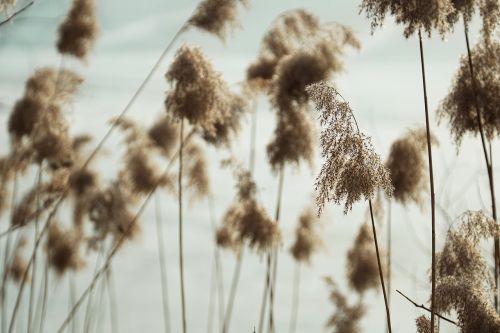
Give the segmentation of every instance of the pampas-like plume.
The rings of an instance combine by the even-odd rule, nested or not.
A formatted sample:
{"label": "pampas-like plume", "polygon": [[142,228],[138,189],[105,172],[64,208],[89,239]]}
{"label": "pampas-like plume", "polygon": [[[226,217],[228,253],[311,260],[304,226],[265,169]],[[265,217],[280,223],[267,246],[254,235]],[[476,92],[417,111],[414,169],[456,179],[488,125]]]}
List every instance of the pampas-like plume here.
{"label": "pampas-like plume", "polygon": [[[24,275],[27,269],[28,264],[25,258],[22,253],[27,244],[26,239],[22,236],[17,243],[13,255],[12,261],[8,269],[8,274],[13,281],[17,283],[21,283]],[[28,278],[29,280],[29,275]]]}
{"label": "pampas-like plume", "polygon": [[480,134],[477,119],[477,113],[475,107],[476,97],[480,111],[482,122],[482,127],[487,138],[491,140],[495,136],[500,135],[500,117],[498,113],[498,105],[500,105],[500,43],[496,40],[487,45],[483,39],[474,48],[471,55],[474,69],[476,88],[474,92],[467,55],[462,57],[460,63],[460,67],[455,75],[450,91],[445,99],[441,103],[437,112],[440,120],[447,120],[449,124],[451,132],[457,144],[459,144],[465,134],[469,133],[475,135]]}
{"label": "pampas-like plume", "polygon": [[57,49],[62,54],[68,54],[80,59],[85,59],[88,53],[94,45],[98,30],[97,18],[95,6],[95,0],[73,0],[71,8],[67,16],[63,22],[59,27],[59,34],[57,42]]}
{"label": "pampas-like plume", "polygon": [[178,124],[177,124],[167,117],[162,115],[156,121],[148,130],[148,134],[149,138],[165,157],[170,157],[173,150],[178,143],[179,132],[179,128]]}
{"label": "pampas-like plume", "polygon": [[192,200],[195,200],[207,196],[210,190],[210,184],[206,160],[201,146],[194,141],[190,141],[184,148],[185,159],[184,164],[186,180],[187,180],[186,188],[190,191]]}
{"label": "pampas-like plume", "polygon": [[281,167],[286,163],[298,166],[303,159],[311,165],[313,156],[313,126],[309,115],[302,109],[291,109],[287,112],[279,113],[276,128],[272,140],[267,147],[267,153],[268,159],[274,171],[279,171]]}
{"label": "pampas-like plume", "polygon": [[347,298],[339,289],[335,282],[330,278],[325,278],[326,283],[331,290],[329,298],[335,307],[335,311],[328,321],[326,326],[335,333],[361,333],[360,321],[365,314],[366,310],[364,305],[360,301],[353,305],[349,305]]}
{"label": "pampas-like plume", "polygon": [[295,9],[287,12],[279,16],[275,21],[264,37],[262,43],[260,52],[257,60],[250,65],[247,70],[247,81],[251,87],[258,91],[261,90],[267,90],[270,86],[271,80],[281,59],[285,56],[300,48],[307,41],[314,36],[320,31],[321,25],[318,18],[304,9]]}
{"label": "pampas-like plume", "polygon": [[[427,184],[426,162],[424,158],[426,151],[426,132],[425,128],[411,129],[402,137],[392,143],[386,165],[390,172],[391,179],[394,189],[393,196],[395,200],[405,205],[411,202],[415,203],[422,207],[423,202],[422,193],[428,189]],[[434,145],[439,142],[433,135],[431,138]]]}
{"label": "pampas-like plume", "polygon": [[404,35],[407,39],[416,32],[423,30],[430,36],[433,29],[437,29],[442,36],[449,30],[449,16],[454,10],[452,3],[448,0],[363,0],[360,6],[360,12],[365,12],[368,19],[371,19],[372,32],[376,28],[382,26],[387,14],[394,16],[397,23],[405,26]]}
{"label": "pampas-like plume", "polygon": [[256,185],[251,176],[250,172],[246,170],[235,162],[230,162],[234,169],[234,174],[236,181],[237,194],[233,203],[226,212],[223,218],[223,225],[218,230],[217,235],[220,245],[225,245],[236,250],[246,243],[249,247],[255,249],[258,253],[263,253],[280,243],[281,235],[278,226],[268,215],[264,208],[257,202],[256,195]]}
{"label": "pampas-like plume", "polygon": [[280,110],[285,111],[292,107],[295,104],[302,105],[307,103],[309,97],[305,89],[308,85],[329,79],[331,75],[342,71],[344,66],[341,60],[347,46],[359,49],[361,45],[350,28],[339,24],[322,27],[322,31],[319,31],[317,35],[297,50],[282,58],[276,70],[276,75],[273,80],[271,93],[274,105]]}
{"label": "pampas-like plume", "polygon": [[83,259],[80,254],[80,246],[83,239],[81,234],[78,229],[73,229],[65,231],[59,226],[57,222],[53,221],[49,228],[46,249],[48,259],[48,263],[61,277],[67,270],[78,270],[84,263]]}
{"label": "pampas-like plume", "polygon": [[468,212],[461,215],[459,219],[459,227],[448,232],[443,251],[437,255],[437,271],[439,279],[436,288],[436,311],[449,313],[453,310],[458,314],[458,324],[462,332],[468,333],[477,332],[496,332],[500,330],[500,317],[493,308],[492,300],[495,290],[493,278],[486,262],[480,253],[479,242],[483,239],[488,239],[499,235],[500,229],[494,220],[487,217],[481,212]]}
{"label": "pampas-like plume", "polygon": [[23,97],[17,101],[9,118],[8,125],[8,130],[15,143],[25,137],[32,135],[36,125],[41,119],[45,117],[49,119],[48,123],[61,117],[61,108],[70,101],[77,88],[83,81],[76,73],[66,70],[57,71],[52,68],[43,68],[38,70],[27,80]]}
{"label": "pampas-like plume", "polygon": [[235,94],[228,95],[229,101],[226,108],[220,110],[221,116],[214,122],[214,131],[212,132],[204,131],[203,138],[206,142],[217,147],[230,147],[231,143],[233,143],[239,133],[241,128],[240,124],[242,115],[248,110],[248,105],[247,100],[248,96]]}
{"label": "pampas-like plume", "polygon": [[373,246],[373,237],[369,224],[363,223],[360,228],[351,248],[347,251],[347,274],[349,286],[360,294],[362,294],[371,288],[376,289],[379,287],[377,259],[375,249]]}
{"label": "pampas-like plume", "polygon": [[430,319],[424,315],[417,317],[416,319],[416,323],[417,333],[436,333],[437,332],[437,328],[435,328],[434,332],[431,331],[431,326]]}
{"label": "pampas-like plume", "polygon": [[109,186],[94,193],[89,201],[89,206],[88,210],[90,220],[93,222],[95,235],[90,243],[95,243],[106,238],[109,234],[113,237],[115,241],[119,241],[123,236],[127,239],[132,239],[140,232],[140,222],[130,223],[134,218],[134,214],[129,210],[131,203],[134,203],[134,196],[129,192],[127,188],[118,182],[113,182]]}
{"label": "pampas-like plume", "polygon": [[[55,173],[48,182],[38,185],[31,189],[13,209],[11,221],[12,226],[23,226],[36,219],[36,217],[46,211],[57,199],[66,188],[68,181],[69,174],[66,169]],[[39,201],[39,211],[37,211],[37,197]]]}
{"label": "pampas-like plume", "polygon": [[448,19],[451,25],[451,27],[460,20],[462,16],[465,25],[469,26],[470,23],[477,9],[478,9],[483,22],[482,28],[483,36],[488,39],[500,22],[500,3],[496,0],[451,0],[454,10],[449,14]]}
{"label": "pampas-like plume", "polygon": [[230,93],[227,85],[222,79],[220,74],[215,71],[210,63],[199,48],[183,46],[178,51],[174,60],[166,74],[166,80],[173,85],[173,89],[168,93],[165,101],[165,105],[168,112],[178,119],[187,119],[190,124],[196,128],[200,128],[207,133],[215,135],[215,125],[224,115],[221,110],[227,110],[230,102]]}
{"label": "pampas-like plume", "polygon": [[334,201],[337,205],[344,201],[344,213],[348,212],[354,203],[363,197],[367,200],[371,200],[380,188],[387,196],[391,196],[393,190],[388,169],[384,166],[379,157],[374,150],[370,138],[359,132],[352,110],[347,102],[339,100],[337,90],[324,82],[308,86],[307,90],[315,104],[317,111],[321,112],[320,117],[321,124],[323,128],[320,139],[322,150],[322,156],[325,161],[316,180],[317,200],[318,211],[320,215],[326,202]]}
{"label": "pampas-like plume", "polygon": [[0,0],[0,13],[6,13],[15,7],[17,0]]}
{"label": "pampas-like plume", "polygon": [[203,0],[198,6],[193,16],[189,19],[188,24],[212,34],[213,34],[224,40],[230,30],[238,25],[238,2],[245,6],[248,6],[248,0]]}
{"label": "pampas-like plume", "polygon": [[300,215],[298,224],[295,233],[296,236],[294,244],[290,247],[290,252],[296,261],[302,263],[310,263],[311,256],[316,251],[322,247],[322,241],[318,233],[317,229],[319,221],[313,209],[309,207]]}

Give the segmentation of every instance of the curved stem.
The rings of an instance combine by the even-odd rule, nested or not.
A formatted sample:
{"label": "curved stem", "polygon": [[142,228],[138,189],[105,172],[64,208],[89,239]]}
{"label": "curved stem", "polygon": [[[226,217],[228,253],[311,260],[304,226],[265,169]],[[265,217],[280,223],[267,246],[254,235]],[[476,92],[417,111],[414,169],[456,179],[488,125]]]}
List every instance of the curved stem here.
{"label": "curved stem", "polygon": [[4,20],[0,22],[0,26],[1,26],[9,22],[15,18],[16,16],[20,14],[26,10],[35,3],[33,2],[35,1],[31,1],[29,2],[21,8],[13,13]]}
{"label": "curved stem", "polygon": [[432,238],[432,252],[431,275],[431,328],[435,328],[435,315],[434,311],[435,297],[436,273],[436,264],[435,259],[436,255],[435,228],[435,197],[434,184],[433,169],[432,150],[430,128],[426,83],[425,70],[425,66],[421,31],[419,29],[419,42],[421,66],[422,77],[424,97],[427,144],[429,170],[429,174],[431,202]]}
{"label": "curved stem", "polygon": [[373,214],[373,212],[371,200],[369,200],[370,216],[371,218],[372,228],[374,240],[376,251],[378,267],[380,280],[381,282],[381,286],[383,293],[384,300],[385,304],[387,321],[388,329],[389,333],[393,332],[392,331],[390,313],[387,295],[384,282],[384,278],[382,269],[380,257],[378,244],[375,224]]}
{"label": "curved stem", "polygon": [[119,333],[118,319],[118,315],[116,297],[116,292],[115,287],[113,270],[111,265],[110,265],[106,275],[107,288],[109,301],[110,311],[110,324],[112,333]]}

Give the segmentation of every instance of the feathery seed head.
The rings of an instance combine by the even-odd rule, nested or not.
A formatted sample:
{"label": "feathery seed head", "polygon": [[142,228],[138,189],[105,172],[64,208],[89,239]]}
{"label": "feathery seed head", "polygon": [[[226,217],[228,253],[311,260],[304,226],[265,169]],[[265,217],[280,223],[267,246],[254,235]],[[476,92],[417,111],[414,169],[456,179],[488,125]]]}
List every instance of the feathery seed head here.
{"label": "feathery seed head", "polygon": [[82,60],[85,59],[88,53],[94,45],[98,30],[97,18],[95,6],[95,0],[74,0],[67,16],[63,22],[59,27],[59,34],[57,42],[57,49],[62,54],[68,54]]}
{"label": "feathery seed head", "polygon": [[294,243],[290,249],[290,251],[295,260],[299,262],[310,263],[310,259],[313,253],[319,249],[323,245],[317,229],[319,221],[316,215],[311,207],[308,207],[300,216],[298,225],[295,232],[296,234],[296,238]]}

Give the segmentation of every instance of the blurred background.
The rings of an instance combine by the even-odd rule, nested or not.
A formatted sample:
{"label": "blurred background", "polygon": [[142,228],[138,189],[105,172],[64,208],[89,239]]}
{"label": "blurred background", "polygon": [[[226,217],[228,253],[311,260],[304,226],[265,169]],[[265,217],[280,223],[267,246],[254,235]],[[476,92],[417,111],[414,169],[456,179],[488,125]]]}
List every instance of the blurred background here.
{"label": "blurred background", "polygon": [[[293,0],[252,0],[249,10],[241,10],[240,26],[223,42],[194,28],[182,34],[128,115],[144,124],[150,124],[164,109],[163,104],[168,85],[163,77],[178,47],[184,44],[200,46],[229,83],[235,86],[245,79],[247,66],[257,57],[262,37],[278,14],[291,9],[304,8],[321,18],[322,22],[336,21],[352,27],[362,44],[360,51],[348,50],[345,59],[345,71],[335,79],[335,84],[352,107],[362,131],[371,136],[376,149],[385,161],[391,143],[408,129],[424,125],[423,98],[417,36],[404,39],[401,28],[388,18],[384,27],[371,34],[369,21],[359,14],[359,1]],[[68,60],[64,65],[79,72],[85,79],[67,116],[71,120],[71,133],[88,133],[97,138],[102,137],[108,128],[110,119],[120,113],[166,45],[197,6],[196,0],[166,1],[99,0],[97,4],[100,32],[96,47],[84,66]],[[424,41],[432,129],[441,143],[434,151],[437,204],[438,250],[453,219],[467,209],[490,211],[486,176],[478,138],[465,138],[459,154],[445,124],[439,125],[435,116],[437,106],[447,93],[461,54],[465,52],[463,32],[459,26],[443,40],[437,35]],[[58,66],[61,60],[54,47],[58,26],[65,17],[70,0],[36,0],[34,5],[0,29],[0,123],[4,129],[0,133],[0,154],[9,150],[9,137],[6,129],[8,116],[16,100],[22,96],[25,81],[37,68],[50,65]],[[153,205],[149,205],[142,217],[142,234],[137,240],[124,246],[113,262],[116,285],[119,332],[160,332],[163,328],[160,278]],[[329,204],[323,217],[322,236],[325,247],[302,271],[298,332],[324,332],[326,322],[335,309],[328,299],[328,289],[323,278],[330,275],[355,302],[357,296],[347,290],[345,256],[365,216],[367,204],[361,201],[345,216],[342,207]],[[428,269],[430,265],[430,209],[422,211],[414,205],[404,208],[396,204],[392,208],[393,234],[393,279],[391,295],[393,332],[415,331],[414,319],[424,313],[397,294],[395,289],[399,289],[419,303],[426,303],[429,296]],[[192,332],[205,332],[209,315],[209,293],[214,260],[213,239],[207,200],[203,200],[187,207],[185,211],[185,267],[188,329]],[[289,252],[299,214],[311,201],[314,194],[314,179],[322,163],[317,149],[314,167],[286,168],[281,222],[283,238],[278,268],[275,313],[277,332],[288,331],[291,308],[294,263]],[[251,332],[258,324],[260,304],[264,285],[265,257],[246,252],[230,332]],[[275,127],[275,117],[266,98],[260,97],[257,107],[257,131],[255,175],[260,199],[269,212],[274,212],[278,180],[268,165],[265,148]],[[173,332],[181,331],[177,239],[178,219],[175,197],[161,196],[167,249],[168,286]],[[234,183],[229,170],[220,168],[219,162],[230,154],[206,148],[217,224],[234,197]],[[56,331],[69,310],[68,280],[55,278],[51,280],[46,332]],[[370,291],[365,295],[368,312],[362,323],[363,332],[383,332],[386,325],[382,293]],[[122,137],[115,133],[108,142],[97,164],[103,180],[112,179],[124,149],[120,144]],[[250,147],[250,116],[246,116],[238,143],[233,144],[233,153],[246,164]],[[96,256],[90,256],[86,266],[76,277],[77,295],[87,286],[93,274]],[[235,262],[234,253],[222,251],[224,289],[227,295]],[[97,327],[97,332],[110,332],[109,309],[104,305]],[[470,29],[472,44],[478,38],[479,22],[475,19]],[[379,221],[379,240],[382,245],[386,242],[385,221]],[[440,332],[455,332],[457,328],[442,322]],[[29,179],[20,184],[20,197],[33,181]],[[5,216],[0,223],[1,231],[9,227]],[[15,294],[16,286],[12,283],[8,285],[10,296]],[[19,320],[18,331],[26,331],[24,320]],[[83,308],[76,317],[82,322]],[[21,319],[28,310],[21,307]]]}

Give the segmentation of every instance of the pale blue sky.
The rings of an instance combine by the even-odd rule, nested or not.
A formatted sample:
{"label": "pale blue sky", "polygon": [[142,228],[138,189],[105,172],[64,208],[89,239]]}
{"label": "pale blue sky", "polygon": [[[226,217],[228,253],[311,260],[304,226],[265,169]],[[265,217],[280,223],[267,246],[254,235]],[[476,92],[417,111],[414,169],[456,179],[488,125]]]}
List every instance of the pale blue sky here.
{"label": "pale blue sky", "polygon": [[[229,83],[238,83],[244,78],[246,66],[256,57],[262,35],[276,16],[286,10],[303,7],[318,15],[322,21],[337,21],[352,27],[362,42],[362,50],[347,52],[346,71],[335,82],[354,108],[360,127],[373,138],[377,150],[385,157],[391,142],[408,127],[422,125],[424,120],[417,38],[404,39],[401,28],[388,19],[385,27],[371,35],[369,22],[358,14],[358,0],[252,0],[250,9],[241,12],[241,26],[225,43],[203,32],[192,30],[182,36],[175,46],[185,43],[200,45]],[[170,39],[191,13],[197,2],[193,0],[99,0],[97,5],[101,28],[96,47],[85,66],[69,61],[64,64],[77,70],[87,79],[68,116],[74,132],[89,131],[97,137],[104,133],[109,119],[119,113]],[[59,65],[60,59],[53,47],[57,26],[63,19],[70,2],[66,0],[36,0],[34,5],[6,26],[0,27],[0,121],[4,127],[10,108],[22,92],[25,79],[39,66]],[[157,332],[162,330],[161,304],[153,212],[150,208],[145,215],[142,241],[127,246],[116,260],[116,274],[121,332]],[[328,302],[322,276],[331,275],[344,286],[345,282],[345,252],[355,235],[364,213],[365,205],[359,203],[347,217],[342,215],[342,207],[333,207],[327,211],[324,236],[327,250],[318,256],[311,267],[303,270],[301,302],[298,332],[321,332],[333,308]],[[483,163],[477,140],[465,140],[463,153],[458,158],[445,125],[437,129],[434,119],[432,124],[442,144],[435,151],[438,199],[454,217],[467,208],[478,209],[483,206],[477,196],[478,190],[486,198],[486,184],[482,172]],[[420,213],[415,207],[407,211],[394,208],[394,255],[395,267],[394,288],[400,288],[420,302],[427,300],[426,271],[430,263],[428,247],[430,238],[428,212]],[[187,212],[186,258],[188,322],[191,332],[204,332],[206,325],[212,247],[206,202],[195,206]],[[287,170],[285,191],[282,223],[285,237],[278,275],[279,282],[276,309],[278,332],[287,331],[290,308],[293,265],[287,253],[298,214],[308,203],[315,172],[304,167],[300,170]],[[461,26],[443,42],[439,37],[424,41],[429,89],[429,102],[432,113],[446,93],[460,55],[465,48]],[[244,266],[232,324],[232,332],[249,332],[257,322],[264,277],[264,259],[250,254]],[[265,147],[271,136],[275,119],[262,99],[259,104],[256,177],[262,200],[268,209],[273,210],[277,181],[266,164]],[[167,227],[170,296],[174,333],[180,330],[175,203],[170,197],[163,200]],[[163,75],[175,51],[175,47],[129,115],[146,123],[161,112],[166,85]],[[221,215],[232,196],[232,183],[227,172],[218,169],[217,159],[226,155],[209,150],[216,200],[217,216]],[[414,328],[414,319],[422,313],[392,292],[394,332],[411,332]],[[53,284],[48,331],[53,331],[65,315],[67,307],[67,280]],[[370,292],[366,300],[370,309],[363,323],[364,332],[382,332],[385,326],[382,295]],[[111,153],[119,140],[115,135],[106,147],[108,153],[101,164],[104,178],[113,178],[113,161],[120,157]],[[246,161],[249,134],[247,121],[235,153]],[[234,261],[231,254],[224,254],[224,277],[227,291]],[[80,290],[86,285],[94,264],[90,261],[88,269],[77,279]],[[0,152],[6,152],[8,140],[7,131],[0,131]],[[438,240],[442,241],[447,224],[440,215]],[[477,38],[478,23],[472,25],[472,41]],[[444,325],[442,332],[454,332],[451,327]]]}

